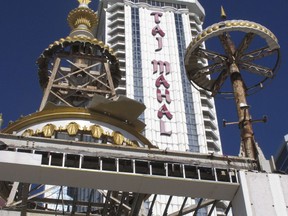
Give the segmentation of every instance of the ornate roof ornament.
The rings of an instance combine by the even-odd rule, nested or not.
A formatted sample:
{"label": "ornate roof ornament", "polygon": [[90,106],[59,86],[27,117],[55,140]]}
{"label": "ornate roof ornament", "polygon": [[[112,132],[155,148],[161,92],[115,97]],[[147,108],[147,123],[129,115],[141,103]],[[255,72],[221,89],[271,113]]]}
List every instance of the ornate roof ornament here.
{"label": "ornate roof ornament", "polygon": [[89,4],[90,2],[91,4],[91,0],[78,0],[78,1],[80,5],[80,6],[84,5],[88,6]]}
{"label": "ornate roof ornament", "polygon": [[94,37],[93,32],[98,23],[98,17],[96,13],[91,9],[88,6],[91,1],[92,0],[78,0],[79,4],[80,3],[79,7],[75,9],[70,12],[67,19],[68,23],[72,30],[70,34],[70,36],[80,36],[80,35],[89,37],[93,38]]}
{"label": "ornate roof ornament", "polygon": [[98,21],[98,16],[88,5],[92,0],[77,0],[80,4],[78,8],[73,9],[68,15],[67,20],[71,29],[69,36],[53,43],[43,52],[37,62],[39,69],[39,81],[44,91],[44,95],[39,109],[42,110],[47,106],[51,106],[48,104],[63,105],[73,107],[86,107],[96,94],[113,100],[117,94],[115,89],[118,85],[121,78],[121,72],[119,68],[119,62],[112,49],[103,42],[95,38],[95,34]]}

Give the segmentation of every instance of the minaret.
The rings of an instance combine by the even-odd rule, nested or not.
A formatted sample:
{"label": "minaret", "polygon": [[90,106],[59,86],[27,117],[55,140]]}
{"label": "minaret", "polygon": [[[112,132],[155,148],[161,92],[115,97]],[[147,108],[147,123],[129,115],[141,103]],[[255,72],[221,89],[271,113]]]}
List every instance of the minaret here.
{"label": "minaret", "polygon": [[115,87],[117,87],[121,77],[119,67],[118,61],[113,52],[108,46],[94,37],[93,33],[98,21],[97,15],[89,6],[90,0],[79,0],[79,7],[71,11],[68,16],[68,23],[71,28],[71,32],[69,36],[53,43],[42,53],[37,62],[39,69],[39,81],[44,91],[44,95],[40,107],[40,111],[44,109],[46,105],[50,104],[59,105],[63,105],[73,107],[86,107],[96,93],[107,98],[111,98],[115,97]]}

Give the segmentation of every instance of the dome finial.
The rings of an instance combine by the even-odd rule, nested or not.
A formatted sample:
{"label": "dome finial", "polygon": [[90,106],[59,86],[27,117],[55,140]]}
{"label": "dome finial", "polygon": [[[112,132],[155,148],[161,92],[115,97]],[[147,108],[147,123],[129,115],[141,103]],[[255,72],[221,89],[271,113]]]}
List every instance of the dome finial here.
{"label": "dome finial", "polygon": [[81,36],[79,35],[86,36],[92,38],[94,38],[93,32],[98,23],[98,17],[96,13],[91,9],[87,5],[92,1],[90,0],[78,0],[79,4],[80,3],[79,7],[71,11],[70,12],[67,19],[70,27],[71,27],[72,31],[71,30],[70,36]]}
{"label": "dome finial", "polygon": [[80,4],[79,7],[88,7],[89,3],[91,3],[91,0],[78,0],[79,4]]}

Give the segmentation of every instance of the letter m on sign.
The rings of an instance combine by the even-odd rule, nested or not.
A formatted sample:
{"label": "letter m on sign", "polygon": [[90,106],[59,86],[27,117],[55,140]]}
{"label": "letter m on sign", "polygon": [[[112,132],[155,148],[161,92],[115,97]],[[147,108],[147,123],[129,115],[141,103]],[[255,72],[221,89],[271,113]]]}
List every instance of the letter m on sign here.
{"label": "letter m on sign", "polygon": [[153,67],[153,73],[155,73],[159,71],[160,71],[160,73],[161,75],[164,71],[164,67],[165,69],[165,73],[166,75],[170,73],[170,63],[166,61],[162,62],[164,61],[158,61],[154,60],[152,61]]}

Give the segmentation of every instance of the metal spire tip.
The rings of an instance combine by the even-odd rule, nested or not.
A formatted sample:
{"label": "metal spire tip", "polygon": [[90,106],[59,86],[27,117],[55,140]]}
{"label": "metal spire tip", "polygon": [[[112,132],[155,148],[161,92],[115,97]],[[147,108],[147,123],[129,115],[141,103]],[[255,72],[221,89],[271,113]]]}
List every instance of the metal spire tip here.
{"label": "metal spire tip", "polygon": [[82,6],[87,7],[88,7],[88,6],[91,2],[91,0],[78,0],[79,4],[80,4],[79,7],[84,7]]}
{"label": "metal spire tip", "polygon": [[221,6],[221,18],[222,20],[226,20],[227,16],[226,14],[223,6]]}

